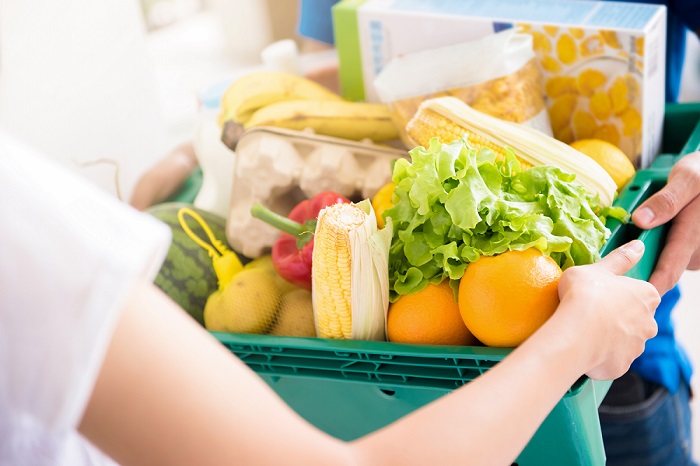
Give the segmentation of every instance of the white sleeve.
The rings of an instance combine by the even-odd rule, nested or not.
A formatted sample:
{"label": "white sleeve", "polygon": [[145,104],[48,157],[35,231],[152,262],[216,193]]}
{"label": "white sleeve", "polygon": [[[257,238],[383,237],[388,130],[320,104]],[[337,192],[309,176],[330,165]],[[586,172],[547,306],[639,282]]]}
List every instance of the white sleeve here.
{"label": "white sleeve", "polygon": [[170,230],[158,221],[129,207],[90,183],[0,132],[0,299],[0,416],[31,416],[55,432],[76,428],[81,418],[129,287],[138,279],[152,280],[164,258],[170,243]]}

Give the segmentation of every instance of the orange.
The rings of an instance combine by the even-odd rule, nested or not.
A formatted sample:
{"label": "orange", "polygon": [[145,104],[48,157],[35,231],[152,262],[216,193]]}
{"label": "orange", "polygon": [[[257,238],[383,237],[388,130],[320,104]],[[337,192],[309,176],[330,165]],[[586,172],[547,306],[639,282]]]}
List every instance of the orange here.
{"label": "orange", "polygon": [[388,340],[392,342],[419,344],[450,345],[473,345],[479,343],[466,327],[460,315],[458,306],[448,279],[438,285],[430,284],[423,290],[409,295],[403,295],[389,307],[387,319],[387,332]]}
{"label": "orange", "polygon": [[635,175],[635,169],[633,164],[624,152],[614,144],[600,139],[581,139],[570,144],[570,146],[588,156],[594,160],[606,170],[616,183],[618,191],[623,188],[628,181]]}
{"label": "orange", "polygon": [[468,329],[485,345],[499,347],[514,347],[520,344],[540,327],[554,312],[559,304],[558,291],[558,281],[562,271],[556,262],[536,249],[531,248],[523,251],[510,251],[494,256],[483,256],[468,266],[460,282],[458,300],[461,315]]}

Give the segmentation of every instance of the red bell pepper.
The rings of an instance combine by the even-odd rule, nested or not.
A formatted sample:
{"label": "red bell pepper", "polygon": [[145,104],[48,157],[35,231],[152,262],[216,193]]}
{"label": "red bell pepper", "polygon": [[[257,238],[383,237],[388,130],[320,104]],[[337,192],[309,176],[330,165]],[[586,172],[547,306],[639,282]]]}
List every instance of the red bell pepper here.
{"label": "red bell pepper", "polygon": [[311,290],[311,279],[313,239],[316,223],[320,210],[330,205],[340,203],[347,203],[351,201],[336,192],[325,191],[317,194],[311,198],[303,201],[293,208],[286,218],[267,209],[260,204],[255,204],[251,209],[252,215],[281,230],[281,234],[272,247],[272,261],[278,273],[286,280],[298,286]]}

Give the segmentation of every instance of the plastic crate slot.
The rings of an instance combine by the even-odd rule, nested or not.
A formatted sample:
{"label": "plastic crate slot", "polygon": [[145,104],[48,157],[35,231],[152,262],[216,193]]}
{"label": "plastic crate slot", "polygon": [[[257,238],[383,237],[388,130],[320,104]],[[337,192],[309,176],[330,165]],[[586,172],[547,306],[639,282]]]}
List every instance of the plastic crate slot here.
{"label": "plastic crate slot", "polygon": [[250,348],[248,345],[239,345],[228,343],[223,343],[225,347],[226,347],[231,351],[237,353],[245,352],[249,352]]}
{"label": "plastic crate slot", "polygon": [[376,373],[393,376],[405,374],[414,377],[430,377],[448,380],[451,379],[470,380],[482,373],[473,367],[465,368],[438,366],[406,366],[391,364],[380,365],[375,362],[345,361],[340,362],[331,360],[297,358],[286,356],[276,356],[272,358],[268,355],[248,355],[244,362],[250,363],[265,364],[273,362],[275,366],[290,366],[302,368],[321,368],[325,370],[331,370],[335,368],[345,375],[350,372],[357,372]]}
{"label": "plastic crate slot", "polygon": [[383,374],[393,374],[408,373],[409,375],[423,377],[449,379],[461,378],[458,370],[454,368],[426,367],[417,367],[412,370],[407,370],[407,368],[390,364],[383,365],[380,372]]}
{"label": "plastic crate slot", "polygon": [[305,350],[286,349],[281,355],[287,357],[291,356],[298,357],[307,357],[315,359],[332,359],[340,361],[376,361],[375,364],[382,364],[389,360],[393,364],[411,366],[415,365],[443,367],[452,367],[460,365],[470,367],[477,363],[478,360],[472,355],[466,355],[462,358],[453,357],[447,358],[405,356],[397,355],[374,354],[368,353],[343,353],[342,357],[338,357],[338,354],[334,352],[317,352]]}
{"label": "plastic crate slot", "polygon": [[261,365],[253,364],[249,366],[256,372],[270,376],[292,376],[306,378],[317,378],[336,380],[342,380],[374,385],[379,382],[385,385],[394,385],[398,387],[403,387],[437,389],[449,391],[467,383],[469,381],[436,379],[414,377],[410,377],[405,375],[384,375],[380,376],[371,374],[347,371],[341,372],[336,371],[272,365]]}
{"label": "plastic crate slot", "polygon": [[[338,370],[341,374],[341,378],[346,378],[350,372],[357,373],[379,372],[384,375],[393,376],[404,374],[409,377],[432,377],[443,380],[454,380],[463,382],[472,380],[494,365],[498,361],[481,361],[474,359],[470,356],[463,359],[455,357],[438,359],[432,358],[400,357],[387,358],[392,364],[383,364],[365,359],[362,364],[359,359],[324,359],[318,354],[312,354],[308,351],[291,350],[277,352],[273,354],[266,352],[266,348],[257,347],[258,353],[246,353],[237,355],[248,364],[267,365],[273,364],[277,367],[291,367],[303,369],[321,369],[325,371]],[[280,348],[271,348],[274,352]]]}
{"label": "plastic crate slot", "polygon": [[252,354],[247,356],[244,360],[247,364],[272,364],[279,367],[320,368],[324,370],[341,370],[341,368],[337,362],[332,360],[325,360],[321,359],[315,360],[308,358],[301,359],[290,357],[278,357],[262,354]]}
{"label": "plastic crate slot", "polygon": [[469,380],[473,380],[480,375],[483,374],[483,371],[477,368],[459,368],[458,371],[460,378],[459,376],[460,379]]}
{"label": "plastic crate slot", "polygon": [[449,358],[426,357],[404,356],[395,356],[392,358],[386,358],[394,365],[402,365],[413,366],[417,365],[427,367],[439,367],[452,368],[456,366],[471,366],[476,364],[477,359],[470,355],[466,355],[462,358],[453,357]]}
{"label": "plastic crate slot", "polygon": [[428,380],[441,382],[460,382],[460,383],[472,381],[478,374],[472,374],[474,377],[461,377],[454,373],[449,374],[445,373],[442,374],[414,372],[405,372],[381,372],[377,373],[377,377],[381,379],[388,377],[405,377],[405,378],[417,381],[422,380]]}
{"label": "plastic crate slot", "polygon": [[341,370],[340,373],[345,379],[349,379],[354,380],[358,378],[369,381],[373,380],[373,374],[365,371],[351,371]]}
{"label": "plastic crate slot", "polygon": [[357,371],[372,372],[376,371],[377,367],[375,363],[369,362],[353,361],[355,362],[349,362],[338,367],[342,370],[348,370]]}
{"label": "plastic crate slot", "polygon": [[377,380],[383,382],[388,383],[392,382],[397,383],[397,382],[404,383],[408,382],[411,378],[407,376],[402,374],[375,374]]}
{"label": "plastic crate slot", "polygon": [[366,368],[365,370],[372,371],[378,371],[381,365],[375,362],[367,361],[369,362],[362,362],[356,361],[354,362],[349,362],[342,366],[340,366],[344,369],[353,366],[357,367],[358,365],[362,365],[359,367]]}
{"label": "plastic crate slot", "polygon": [[[437,369],[448,370],[466,369],[479,370],[481,365],[480,361],[473,359],[458,359],[406,358],[395,358],[397,357],[381,361],[364,360],[364,362],[376,370],[386,365],[386,360],[391,362],[390,367],[401,367],[403,371],[407,368],[413,368],[433,370]],[[279,360],[282,359],[294,360],[294,363],[300,362],[306,359],[314,361],[335,361],[339,367],[349,367],[362,361],[359,358],[350,360],[346,359],[329,359],[318,356],[312,357],[307,354],[299,354],[298,352],[288,351],[283,353],[271,355],[264,353],[246,353],[246,355],[257,354],[261,356],[268,356],[273,357]],[[490,367],[496,362],[490,360],[485,366]]]}
{"label": "plastic crate slot", "polygon": [[342,380],[346,378],[329,376],[329,373],[323,370],[295,368],[291,367],[265,366],[252,365],[251,368],[256,372],[276,377],[285,376],[289,376],[309,378],[339,379]]}
{"label": "plastic crate slot", "polygon": [[[320,358],[323,359],[344,361],[348,360],[351,355],[350,353],[345,353],[345,355],[339,358],[337,352],[327,351],[317,351],[313,350],[289,348],[271,347],[260,346],[255,348],[246,348],[246,353],[266,354],[271,353],[275,353],[275,356],[305,358],[316,359]],[[231,350],[237,353],[238,351],[234,349]]]}
{"label": "plastic crate slot", "polygon": [[359,371],[338,371],[314,367],[310,368],[306,367],[259,363],[246,361],[250,368],[257,372],[272,376],[292,376],[344,380],[367,383],[375,383],[380,382],[385,385],[390,385],[451,390],[469,382],[471,380],[462,380],[434,378],[415,376],[411,376],[404,374],[382,374]]}
{"label": "plastic crate slot", "polygon": [[[240,348],[246,352],[236,354],[254,370],[276,377],[288,375],[304,377],[321,377],[326,379],[345,380],[367,383],[380,382],[397,386],[431,388],[450,390],[460,387],[473,380],[500,361],[496,359],[479,359],[477,355],[465,354],[438,357],[434,354],[424,357],[412,355],[388,355],[383,353],[359,352],[316,351],[305,349],[260,345],[224,345],[230,348]],[[567,394],[575,392],[574,387]]]}
{"label": "plastic crate slot", "polygon": [[501,361],[497,360],[475,360],[476,364],[476,368],[480,370],[482,373],[486,370],[493,367],[499,362]]}

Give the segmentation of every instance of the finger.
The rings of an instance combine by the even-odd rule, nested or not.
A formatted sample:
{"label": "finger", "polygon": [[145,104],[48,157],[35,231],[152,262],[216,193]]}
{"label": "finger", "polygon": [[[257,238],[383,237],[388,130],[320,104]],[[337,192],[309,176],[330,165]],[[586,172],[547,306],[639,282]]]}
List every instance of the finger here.
{"label": "finger", "polygon": [[700,198],[699,196],[686,207],[674,219],[668,234],[663,251],[661,253],[654,272],[649,280],[662,294],[672,288],[678,281],[686,269],[696,269],[696,257],[700,255],[700,217]]}
{"label": "finger", "polygon": [[666,186],[656,193],[643,203],[633,212],[632,217],[634,224],[643,229],[649,229],[664,223],[676,216],[683,208],[699,195],[700,179],[700,171],[695,166],[695,161],[689,159],[685,164],[682,159],[671,173]]}
{"label": "finger", "polygon": [[674,224],[671,228],[667,237],[666,243],[660,255],[654,270],[648,281],[658,290],[660,295],[664,294],[672,288],[679,280],[689,263],[694,251],[693,244],[687,236],[687,229],[679,228],[679,224]]}
{"label": "finger", "polygon": [[645,306],[650,316],[653,316],[661,300],[661,296],[657,289],[648,282],[642,280],[630,279],[631,280],[635,280],[639,286],[637,290],[637,297]]}
{"label": "finger", "polygon": [[597,263],[596,266],[601,266],[618,275],[622,275],[626,273],[636,265],[643,255],[645,247],[641,241],[637,240],[634,240],[612,251]]}
{"label": "finger", "polygon": [[687,270],[695,271],[700,270],[700,249],[699,249],[695,251],[691,257],[686,269]]}

